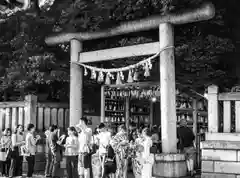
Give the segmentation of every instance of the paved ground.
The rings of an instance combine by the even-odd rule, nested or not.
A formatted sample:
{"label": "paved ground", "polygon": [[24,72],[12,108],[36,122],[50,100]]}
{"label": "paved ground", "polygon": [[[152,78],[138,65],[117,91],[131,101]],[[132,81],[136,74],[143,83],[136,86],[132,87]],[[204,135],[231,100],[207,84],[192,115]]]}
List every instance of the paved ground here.
{"label": "paved ground", "polygon": [[[46,178],[42,175],[34,175],[33,178]],[[134,178],[133,174],[129,174],[128,177],[129,178]],[[199,175],[197,175],[192,178],[198,178],[202,177]],[[4,177],[0,177],[1,178],[6,178]],[[24,178],[26,177],[25,175]],[[189,178],[191,177],[186,177]]]}

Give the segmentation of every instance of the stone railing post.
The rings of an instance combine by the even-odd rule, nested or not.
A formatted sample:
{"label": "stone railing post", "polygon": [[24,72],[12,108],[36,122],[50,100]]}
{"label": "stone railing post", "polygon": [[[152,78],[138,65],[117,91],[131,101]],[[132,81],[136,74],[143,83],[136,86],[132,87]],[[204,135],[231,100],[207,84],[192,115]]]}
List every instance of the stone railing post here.
{"label": "stone railing post", "polygon": [[36,128],[37,118],[36,120],[37,114],[37,96],[33,95],[28,95],[26,96],[25,97],[25,102],[26,102],[24,110],[25,110],[24,125],[25,130],[26,128],[26,126],[30,123],[34,124]]}
{"label": "stone railing post", "polygon": [[219,124],[219,115],[218,98],[218,87],[216,85],[212,85],[208,87],[208,132],[218,132]]}

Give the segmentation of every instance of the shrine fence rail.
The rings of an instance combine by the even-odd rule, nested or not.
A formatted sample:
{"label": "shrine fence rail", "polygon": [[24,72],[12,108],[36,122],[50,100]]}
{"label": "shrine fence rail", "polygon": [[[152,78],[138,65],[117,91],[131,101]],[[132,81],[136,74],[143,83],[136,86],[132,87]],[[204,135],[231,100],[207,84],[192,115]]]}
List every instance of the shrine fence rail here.
{"label": "shrine fence rail", "polygon": [[69,107],[68,103],[39,102],[37,101],[37,97],[33,95],[27,95],[24,101],[8,102],[0,102],[0,131],[4,130],[6,128],[11,128],[13,131],[19,123],[25,127],[30,123],[33,123],[36,127],[37,131],[41,132],[48,128],[50,125],[55,124],[59,127],[64,130],[68,127],[69,123]]}

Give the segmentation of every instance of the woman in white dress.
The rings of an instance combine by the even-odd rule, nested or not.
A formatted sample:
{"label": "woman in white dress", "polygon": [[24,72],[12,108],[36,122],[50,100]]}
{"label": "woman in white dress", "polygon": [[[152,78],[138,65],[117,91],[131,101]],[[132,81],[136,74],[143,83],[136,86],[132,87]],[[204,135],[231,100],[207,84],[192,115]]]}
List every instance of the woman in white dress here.
{"label": "woman in white dress", "polygon": [[142,168],[141,177],[144,178],[152,178],[152,169],[154,161],[154,155],[150,153],[150,149],[153,143],[150,135],[150,130],[147,128],[145,128],[144,130],[143,128],[142,135],[143,140],[142,144],[144,148],[144,149],[142,153]]}

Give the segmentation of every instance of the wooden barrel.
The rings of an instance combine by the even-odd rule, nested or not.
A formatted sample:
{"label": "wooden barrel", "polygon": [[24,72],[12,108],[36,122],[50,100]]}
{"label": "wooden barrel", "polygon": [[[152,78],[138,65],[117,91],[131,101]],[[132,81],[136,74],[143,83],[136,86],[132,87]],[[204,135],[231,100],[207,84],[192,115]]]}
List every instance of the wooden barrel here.
{"label": "wooden barrel", "polygon": [[169,154],[164,153],[160,154],[155,154],[155,162],[153,166],[153,177],[161,177],[172,178],[185,177],[187,172],[187,169],[185,159],[185,155],[183,154],[173,154],[175,153]]}

